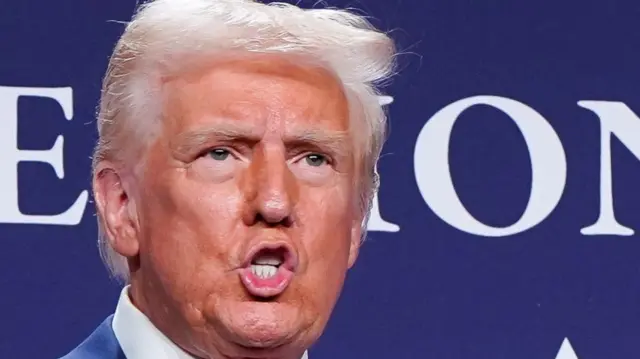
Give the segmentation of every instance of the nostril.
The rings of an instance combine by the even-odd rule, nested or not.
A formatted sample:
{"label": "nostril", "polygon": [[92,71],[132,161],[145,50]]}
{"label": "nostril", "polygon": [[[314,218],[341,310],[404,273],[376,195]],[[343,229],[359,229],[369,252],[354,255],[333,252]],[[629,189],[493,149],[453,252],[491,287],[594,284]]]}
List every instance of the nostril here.
{"label": "nostril", "polygon": [[261,212],[255,214],[254,223],[262,223],[269,227],[276,227],[280,226],[285,227],[290,227],[293,222],[290,216],[281,216],[277,217],[271,216],[266,216]]}

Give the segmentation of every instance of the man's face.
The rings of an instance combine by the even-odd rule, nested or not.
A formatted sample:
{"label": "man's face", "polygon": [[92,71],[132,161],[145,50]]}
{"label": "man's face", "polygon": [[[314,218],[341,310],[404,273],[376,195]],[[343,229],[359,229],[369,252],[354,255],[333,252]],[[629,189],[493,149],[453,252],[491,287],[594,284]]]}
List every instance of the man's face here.
{"label": "man's face", "polygon": [[184,348],[199,356],[213,355],[258,357],[276,355],[297,356],[317,339],[326,324],[343,284],[346,272],[357,256],[362,218],[357,210],[357,174],[346,99],[341,87],[332,76],[320,69],[300,67],[273,57],[252,61],[229,61],[198,72],[167,79],[164,85],[166,97],[162,131],[148,149],[144,171],[135,200],[139,223],[136,234],[138,245],[138,266],[132,275],[133,299],[158,327]]}

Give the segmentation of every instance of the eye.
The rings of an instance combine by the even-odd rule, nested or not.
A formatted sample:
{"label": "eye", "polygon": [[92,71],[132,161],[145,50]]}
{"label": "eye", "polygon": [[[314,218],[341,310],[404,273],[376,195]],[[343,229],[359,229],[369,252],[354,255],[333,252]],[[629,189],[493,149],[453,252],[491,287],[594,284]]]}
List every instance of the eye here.
{"label": "eye", "polygon": [[313,153],[306,156],[305,155],[305,160],[308,165],[314,167],[319,167],[328,163],[327,157],[322,155]]}
{"label": "eye", "polygon": [[222,148],[217,148],[208,152],[208,156],[217,161],[223,161],[227,159],[231,153],[227,150]]}

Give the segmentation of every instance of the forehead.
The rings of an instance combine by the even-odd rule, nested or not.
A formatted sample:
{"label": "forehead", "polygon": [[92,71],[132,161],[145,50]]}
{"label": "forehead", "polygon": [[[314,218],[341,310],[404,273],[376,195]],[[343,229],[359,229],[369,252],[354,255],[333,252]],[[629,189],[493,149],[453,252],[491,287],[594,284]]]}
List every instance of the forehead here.
{"label": "forehead", "polygon": [[167,79],[164,83],[166,105],[164,109],[165,117],[170,118],[171,127],[179,131],[205,126],[218,122],[242,121],[261,131],[276,130],[284,131],[305,128],[325,129],[335,131],[347,131],[349,127],[348,105],[342,86],[335,76],[323,68],[274,56],[263,56],[221,62]]}

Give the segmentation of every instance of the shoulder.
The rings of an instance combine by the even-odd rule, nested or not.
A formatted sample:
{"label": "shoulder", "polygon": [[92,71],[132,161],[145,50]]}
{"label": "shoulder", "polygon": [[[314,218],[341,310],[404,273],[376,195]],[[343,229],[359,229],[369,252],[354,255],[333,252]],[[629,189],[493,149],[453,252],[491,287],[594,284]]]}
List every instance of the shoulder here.
{"label": "shoulder", "polygon": [[126,359],[115,336],[112,327],[112,322],[113,316],[109,316],[98,328],[76,348],[59,359]]}

